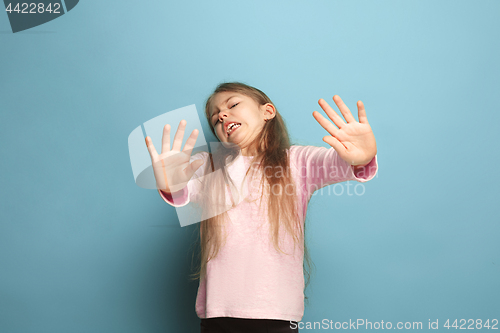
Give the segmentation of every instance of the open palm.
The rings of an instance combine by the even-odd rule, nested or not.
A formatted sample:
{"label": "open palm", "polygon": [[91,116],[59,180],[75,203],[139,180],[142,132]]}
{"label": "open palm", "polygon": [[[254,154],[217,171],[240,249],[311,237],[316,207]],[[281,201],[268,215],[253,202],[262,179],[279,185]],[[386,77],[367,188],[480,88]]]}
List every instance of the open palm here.
{"label": "open palm", "polygon": [[187,182],[191,179],[195,172],[204,162],[198,159],[190,163],[191,154],[199,132],[197,129],[193,130],[190,136],[187,140],[182,151],[181,150],[182,143],[187,122],[183,119],[179,124],[177,131],[174,138],[172,148],[170,148],[170,125],[166,124],[163,131],[161,154],[158,154],[149,136],[145,137],[146,144],[152,161],[152,165],[156,182],[157,188],[169,192],[177,192],[186,186]]}
{"label": "open palm", "polygon": [[370,162],[377,152],[375,137],[367,119],[363,103],[359,100],[357,104],[359,122],[354,118],[349,109],[338,95],[334,95],[333,99],[345,119],[345,122],[329,104],[321,98],[318,102],[321,107],[333,122],[331,122],[318,112],[314,110],[313,116],[318,122],[331,136],[324,136],[322,140],[331,145],[337,152],[341,158],[350,164],[356,166],[363,166]]}

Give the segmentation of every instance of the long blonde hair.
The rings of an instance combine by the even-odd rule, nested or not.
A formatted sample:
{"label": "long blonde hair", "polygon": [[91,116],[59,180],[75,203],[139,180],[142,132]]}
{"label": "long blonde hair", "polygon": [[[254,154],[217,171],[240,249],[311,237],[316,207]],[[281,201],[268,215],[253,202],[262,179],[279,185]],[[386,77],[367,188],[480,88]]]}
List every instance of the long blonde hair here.
{"label": "long blonde hair", "polygon": [[[260,161],[258,168],[265,177],[261,177],[261,185],[271,190],[276,186],[281,189],[286,189],[292,184],[292,195],[284,190],[277,194],[269,190],[268,214],[274,247],[278,251],[284,253],[279,246],[280,227],[284,228],[293,238],[295,245],[303,246],[304,254],[304,260],[303,267],[306,279],[304,295],[310,279],[311,260],[305,241],[305,220],[302,226],[298,212],[297,197],[297,190],[291,174],[289,156],[287,152],[290,147],[290,141],[285,122],[275,106],[275,117],[266,122],[261,132],[251,144],[256,153],[254,160]],[[208,178],[202,184],[202,190],[212,194],[206,197],[205,207],[211,207],[225,202],[225,193],[226,187],[234,186],[225,166],[238,156],[240,150],[222,146],[210,154],[205,167],[205,174],[210,174],[219,169],[223,179]],[[200,248],[198,252],[200,261],[196,272],[190,276],[192,280],[204,279],[208,261],[216,257],[219,251],[226,241],[223,232],[224,221],[227,217],[227,212],[220,214],[201,221],[199,231]],[[223,92],[236,92],[250,97],[259,105],[270,103],[274,105],[268,96],[260,90],[240,82],[220,83],[206,101],[205,112],[212,133],[216,135],[211,119],[214,98],[216,94]],[[279,169],[287,172],[281,172],[279,178],[274,171]]]}

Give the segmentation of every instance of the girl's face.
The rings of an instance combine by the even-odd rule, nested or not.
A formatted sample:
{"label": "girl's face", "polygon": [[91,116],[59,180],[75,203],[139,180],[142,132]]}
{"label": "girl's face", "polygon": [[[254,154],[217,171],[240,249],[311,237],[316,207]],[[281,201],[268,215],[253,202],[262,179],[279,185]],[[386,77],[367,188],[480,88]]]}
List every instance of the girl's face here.
{"label": "girl's face", "polygon": [[[272,119],[275,115],[275,111],[274,106],[270,103],[263,105],[258,105],[251,97],[235,92],[220,92],[214,96],[211,113],[211,123],[218,139],[222,142],[227,142],[237,144],[242,151],[242,155],[247,155],[248,151],[249,145],[257,136],[262,130],[265,123],[265,119]],[[235,123],[237,127],[231,127],[231,123]]]}

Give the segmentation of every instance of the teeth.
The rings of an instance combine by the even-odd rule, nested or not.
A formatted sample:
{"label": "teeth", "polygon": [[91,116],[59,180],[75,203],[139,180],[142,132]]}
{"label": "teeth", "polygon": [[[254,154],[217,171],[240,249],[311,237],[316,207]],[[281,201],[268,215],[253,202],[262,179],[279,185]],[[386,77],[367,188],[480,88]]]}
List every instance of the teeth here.
{"label": "teeth", "polygon": [[240,126],[240,124],[234,123],[233,123],[228,127],[227,131],[227,135],[229,135],[235,127],[236,128]]}

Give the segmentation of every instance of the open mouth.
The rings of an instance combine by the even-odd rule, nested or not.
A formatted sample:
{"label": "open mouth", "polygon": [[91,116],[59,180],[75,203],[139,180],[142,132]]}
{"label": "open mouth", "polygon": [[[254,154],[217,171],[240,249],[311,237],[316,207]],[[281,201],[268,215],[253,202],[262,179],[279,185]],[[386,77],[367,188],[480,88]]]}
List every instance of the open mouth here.
{"label": "open mouth", "polygon": [[232,124],[228,126],[227,131],[226,133],[229,138],[229,135],[233,132],[242,125],[239,123],[232,123]]}

